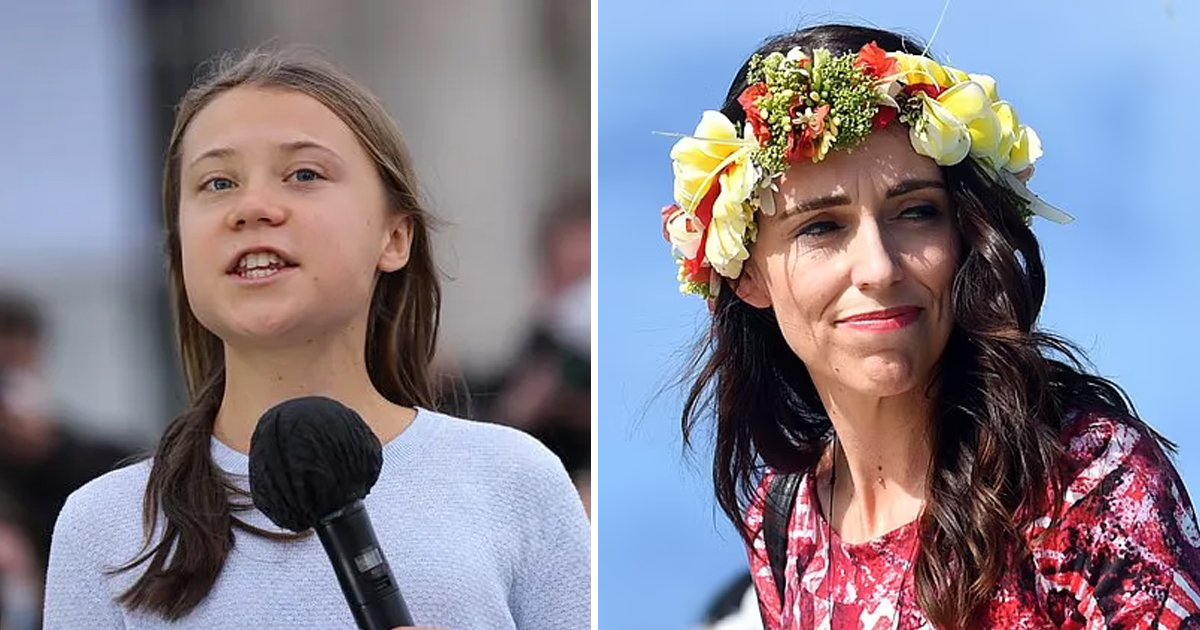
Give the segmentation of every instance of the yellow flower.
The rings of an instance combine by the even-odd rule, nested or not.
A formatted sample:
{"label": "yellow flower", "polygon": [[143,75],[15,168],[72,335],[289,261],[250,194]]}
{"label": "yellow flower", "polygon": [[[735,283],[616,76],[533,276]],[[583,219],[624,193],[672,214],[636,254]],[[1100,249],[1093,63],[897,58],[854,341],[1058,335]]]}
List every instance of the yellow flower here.
{"label": "yellow flower", "polygon": [[948,87],[952,84],[951,77],[941,65],[925,56],[895,52],[890,54],[895,58],[900,68],[900,79],[905,85],[922,84],[933,84],[943,88]]}
{"label": "yellow flower", "polygon": [[925,57],[900,53],[892,53],[901,69],[900,78],[906,85],[922,83],[937,85],[944,90],[935,100],[924,93],[919,95],[924,104],[923,119],[910,130],[910,139],[918,153],[929,156],[942,165],[956,164],[970,154],[998,170],[1004,169],[1014,173],[1021,172],[1034,163],[1042,154],[1041,142],[1034,129],[1021,125],[1015,111],[1008,102],[999,100],[997,83],[993,77],[980,74],[969,74],[955,68],[941,65]]}
{"label": "yellow flower", "polygon": [[970,154],[987,162],[997,169],[1008,160],[1008,151],[1001,154],[999,150],[1003,144],[1003,126],[999,117],[994,110],[984,87],[980,84],[972,81],[955,84],[937,97],[937,102],[958,120],[967,127],[970,137]]}
{"label": "yellow flower", "polygon": [[970,131],[967,126],[936,100],[923,93],[917,93],[923,102],[923,118],[909,129],[910,141],[917,153],[932,158],[940,165],[946,166],[956,164],[966,157],[970,149],[971,143]]}
{"label": "yellow flower", "polygon": [[977,74],[968,74],[969,80],[979,84],[983,87],[990,101],[994,103],[999,101],[997,83],[995,79],[989,75]]}
{"label": "yellow flower", "polygon": [[747,156],[731,164],[719,177],[720,191],[713,205],[713,212],[705,248],[705,255],[712,268],[724,277],[737,278],[740,274],[742,263],[750,256],[745,241],[747,232],[753,222],[754,208],[748,201],[758,187],[758,172]]}
{"label": "yellow flower", "polygon": [[1040,139],[1032,128],[1022,125],[1017,135],[1016,140],[1009,155],[1009,160],[1004,168],[1013,173],[1018,173],[1026,169],[1042,156],[1042,147]]}
{"label": "yellow flower", "polygon": [[961,70],[948,66],[943,66],[944,71],[947,73],[950,81],[949,85],[954,85],[972,80],[969,74]]}
{"label": "yellow flower", "polygon": [[[720,112],[706,111],[693,136],[677,142],[671,152],[675,175],[675,199],[681,210],[670,218],[667,227],[673,245],[688,259],[695,259],[703,232],[696,232],[708,220],[703,257],[717,273],[730,278],[736,278],[749,254],[745,244],[746,235],[752,224],[754,209],[749,201],[756,191],[760,174],[751,159],[758,145],[749,126],[745,128],[744,137],[739,137],[732,122]],[[713,202],[711,216],[697,217],[697,210],[701,203],[711,192],[714,183],[720,187]]]}
{"label": "yellow flower", "polygon": [[997,169],[1006,167],[1010,160],[1010,155],[1018,137],[1020,127],[1019,120],[1015,111],[1007,101],[1000,101],[992,103],[992,108],[1000,122],[1001,128],[1001,142],[996,151],[1000,159],[994,164]]}
{"label": "yellow flower", "polygon": [[696,207],[708,192],[716,178],[726,166],[734,161],[748,156],[756,144],[738,137],[733,123],[721,113],[716,111],[705,111],[692,137],[683,138],[676,143],[670,152],[675,176],[675,199],[679,207],[694,215]]}

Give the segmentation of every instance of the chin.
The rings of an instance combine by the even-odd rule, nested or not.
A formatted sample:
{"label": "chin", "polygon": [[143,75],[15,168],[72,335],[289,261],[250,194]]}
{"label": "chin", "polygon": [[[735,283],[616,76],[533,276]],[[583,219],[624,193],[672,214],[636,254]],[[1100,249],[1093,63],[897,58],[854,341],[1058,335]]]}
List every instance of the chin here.
{"label": "chin", "polygon": [[894,396],[907,392],[920,385],[921,381],[916,363],[912,358],[904,355],[889,354],[869,356],[861,360],[856,368],[843,383],[850,388],[861,393],[881,397]]}
{"label": "chin", "polygon": [[288,342],[297,335],[298,323],[292,315],[277,309],[273,312],[245,313],[247,312],[227,314],[211,327],[207,322],[201,322],[224,341],[235,345],[268,346]]}

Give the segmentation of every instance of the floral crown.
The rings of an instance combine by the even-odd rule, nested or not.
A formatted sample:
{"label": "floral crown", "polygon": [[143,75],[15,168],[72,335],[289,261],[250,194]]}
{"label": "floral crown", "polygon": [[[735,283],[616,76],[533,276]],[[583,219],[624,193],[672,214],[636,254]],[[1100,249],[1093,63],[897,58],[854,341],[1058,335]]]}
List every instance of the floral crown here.
{"label": "floral crown", "polygon": [[705,111],[693,135],[679,140],[672,149],[675,204],[663,209],[664,230],[677,262],[682,293],[715,298],[722,277],[737,279],[756,236],[755,211],[774,215],[773,181],[793,163],[823,160],[830,150],[852,148],[874,131],[898,122],[907,125],[913,149],[943,166],[956,164],[971,156],[1026,201],[1026,221],[1036,214],[1061,224],[1073,218],[1039,199],[1024,186],[1043,150],[1035,130],[1020,123],[1010,103],[999,99],[993,77],[962,72],[919,55],[885,51],[872,42],[858,51],[836,56],[820,47],[809,56],[799,48],[751,57],[746,88],[737,99],[747,115],[741,129],[719,111]]}

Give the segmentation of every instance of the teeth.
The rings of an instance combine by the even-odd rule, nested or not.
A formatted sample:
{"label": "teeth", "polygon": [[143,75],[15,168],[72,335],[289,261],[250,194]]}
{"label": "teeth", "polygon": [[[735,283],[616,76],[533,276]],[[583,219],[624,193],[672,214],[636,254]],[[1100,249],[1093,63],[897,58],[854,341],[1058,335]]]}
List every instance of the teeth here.
{"label": "teeth", "polygon": [[238,265],[239,270],[262,268],[273,266],[285,266],[286,264],[283,260],[273,253],[264,252],[252,253],[243,256]]}
{"label": "teeth", "polygon": [[244,270],[241,274],[243,277],[253,279],[264,278],[278,273],[278,269],[268,268],[256,268],[254,269]]}

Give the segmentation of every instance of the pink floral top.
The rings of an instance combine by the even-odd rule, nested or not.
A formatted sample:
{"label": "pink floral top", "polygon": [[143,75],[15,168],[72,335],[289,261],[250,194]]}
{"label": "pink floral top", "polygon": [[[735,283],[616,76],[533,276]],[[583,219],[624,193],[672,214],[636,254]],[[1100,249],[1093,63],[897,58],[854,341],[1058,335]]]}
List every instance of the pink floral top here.
{"label": "pink floral top", "polygon": [[[1200,534],[1193,508],[1177,472],[1151,436],[1133,425],[1092,415],[1079,415],[1062,432],[1067,451],[1062,465],[1072,481],[1066,490],[1062,525],[1037,544],[1031,541],[1049,525],[1044,517],[1026,531],[1033,557],[1004,575],[978,621],[978,627],[1013,628],[1200,628]],[[790,522],[784,603],[780,604],[762,534],[764,500],[773,477],[768,474],[748,512],[746,524],[752,534],[751,569],[768,630],[819,628],[915,629],[932,627],[918,606],[909,565],[917,544],[915,522],[863,544],[846,544],[832,532],[832,572],[827,557],[826,528],[811,475],[803,476]],[[831,588],[835,610],[831,625],[829,603]]]}

